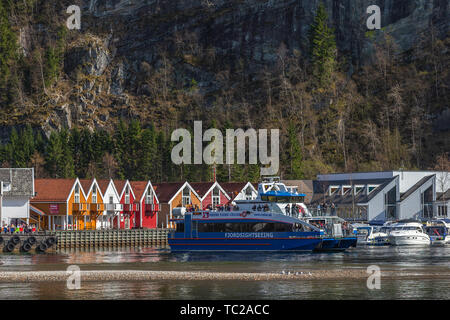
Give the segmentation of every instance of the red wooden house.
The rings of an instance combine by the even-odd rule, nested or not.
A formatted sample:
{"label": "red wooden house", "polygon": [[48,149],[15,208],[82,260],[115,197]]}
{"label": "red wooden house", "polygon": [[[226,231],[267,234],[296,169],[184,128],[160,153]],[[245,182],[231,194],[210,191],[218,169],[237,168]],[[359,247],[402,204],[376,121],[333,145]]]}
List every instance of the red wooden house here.
{"label": "red wooden house", "polygon": [[130,184],[134,193],[135,197],[135,202],[139,204],[139,208],[135,216],[135,228],[157,228],[158,220],[159,205],[159,201],[154,190],[152,185],[150,181],[131,181]]}
{"label": "red wooden house", "polygon": [[136,197],[133,191],[133,188],[128,180],[114,180],[115,187],[119,194],[120,203],[123,204],[123,210],[118,216],[114,218],[113,227],[117,229],[117,223],[119,223],[119,229],[132,229],[136,224],[136,215],[138,212],[140,207],[138,203],[135,202]]}
{"label": "red wooden house", "polygon": [[202,209],[206,209],[210,208],[215,209],[219,205],[224,205],[230,202],[231,198],[218,182],[209,182],[189,183],[199,196],[201,201]]}

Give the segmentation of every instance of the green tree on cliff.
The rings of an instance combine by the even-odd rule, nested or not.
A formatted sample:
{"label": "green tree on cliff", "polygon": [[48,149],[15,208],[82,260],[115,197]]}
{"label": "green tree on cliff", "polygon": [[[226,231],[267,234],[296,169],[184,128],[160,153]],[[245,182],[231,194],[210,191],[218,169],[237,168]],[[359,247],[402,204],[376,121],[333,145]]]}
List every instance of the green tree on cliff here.
{"label": "green tree on cliff", "polygon": [[287,142],[286,151],[287,149],[286,158],[287,169],[286,176],[287,179],[302,179],[304,178],[302,162],[303,158],[300,144],[297,135],[297,131],[295,125],[291,122],[287,129]]}
{"label": "green tree on cliff", "polygon": [[321,2],[318,7],[316,15],[310,29],[310,55],[312,64],[313,74],[321,86],[326,86],[330,81],[332,75],[336,68],[336,57],[337,51],[334,32],[334,29],[328,26],[328,18],[325,7]]}

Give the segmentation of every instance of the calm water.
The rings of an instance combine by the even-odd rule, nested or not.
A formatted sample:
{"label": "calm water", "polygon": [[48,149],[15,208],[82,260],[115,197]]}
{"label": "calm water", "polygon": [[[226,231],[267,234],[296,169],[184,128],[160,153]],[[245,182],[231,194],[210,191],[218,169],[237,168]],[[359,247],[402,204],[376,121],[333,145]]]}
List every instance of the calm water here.
{"label": "calm water", "polygon": [[0,283],[0,299],[243,299],[432,299],[450,299],[450,246],[446,247],[363,247],[353,248],[343,253],[300,254],[296,253],[172,253],[168,250],[154,248],[132,249],[115,249],[91,251],[67,251],[54,254],[0,254],[0,271],[9,271],[66,270],[69,265],[78,265],[81,270],[149,270],[247,272],[280,272],[284,270],[297,271],[317,269],[334,270],[366,267],[370,265],[378,265],[382,270],[392,270],[410,272],[426,275],[435,274],[421,280],[404,278],[395,280],[381,278],[381,290],[367,290],[366,280],[256,281],[194,281],[82,282],[80,290],[68,290],[65,283]]}

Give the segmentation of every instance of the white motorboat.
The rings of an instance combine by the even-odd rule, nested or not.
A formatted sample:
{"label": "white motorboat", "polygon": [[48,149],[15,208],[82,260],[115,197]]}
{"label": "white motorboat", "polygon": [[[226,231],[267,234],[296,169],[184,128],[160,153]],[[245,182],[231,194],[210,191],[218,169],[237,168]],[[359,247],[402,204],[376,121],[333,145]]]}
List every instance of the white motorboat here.
{"label": "white motorboat", "polygon": [[417,222],[400,222],[393,225],[391,230],[388,236],[389,242],[392,245],[398,246],[403,245],[431,245],[430,235],[426,234],[423,227],[421,223]]}
{"label": "white motorboat", "polygon": [[387,233],[381,231],[381,228],[367,225],[361,225],[356,227],[356,233],[358,241],[358,244],[367,245],[373,245],[380,246],[389,244],[388,237]]}
{"label": "white motorboat", "polygon": [[427,224],[425,228],[425,232],[429,235],[431,242],[432,245],[443,245],[450,244],[450,233],[449,235],[450,228],[450,224],[449,224],[442,220],[434,220]]}

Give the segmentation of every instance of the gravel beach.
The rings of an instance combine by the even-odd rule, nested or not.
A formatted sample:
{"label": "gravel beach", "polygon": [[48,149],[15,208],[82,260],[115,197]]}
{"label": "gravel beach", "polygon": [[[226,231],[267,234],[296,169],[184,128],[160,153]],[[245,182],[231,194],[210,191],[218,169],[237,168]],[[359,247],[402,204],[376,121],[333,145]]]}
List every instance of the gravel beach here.
{"label": "gravel beach", "polygon": [[[81,271],[81,281],[141,281],[164,280],[214,280],[218,281],[229,280],[254,281],[289,280],[289,281],[304,280],[363,279],[367,279],[369,275],[365,269],[323,270],[292,272],[287,271],[278,273],[233,273],[211,272],[152,271],[124,270],[111,270]],[[64,271],[27,271],[25,272],[0,272],[0,282],[51,282],[66,281],[71,274]],[[388,271],[384,271],[381,276],[387,278],[399,277],[418,278],[436,277],[437,275],[411,273]]]}

